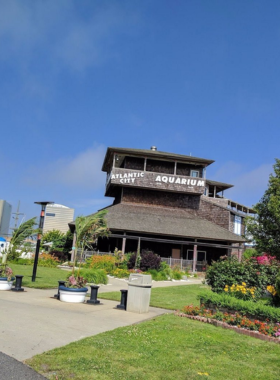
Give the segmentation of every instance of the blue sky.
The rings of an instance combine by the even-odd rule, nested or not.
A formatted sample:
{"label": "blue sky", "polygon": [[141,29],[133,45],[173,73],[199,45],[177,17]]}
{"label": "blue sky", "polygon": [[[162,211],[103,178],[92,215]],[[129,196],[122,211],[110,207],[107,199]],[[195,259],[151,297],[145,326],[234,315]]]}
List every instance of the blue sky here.
{"label": "blue sky", "polygon": [[279,158],[280,114],[280,1],[275,1],[161,0],[105,1],[90,0],[30,1],[0,0],[0,57],[1,187],[0,198],[12,203],[14,212],[20,199],[22,211],[28,218],[39,214],[39,208],[33,201],[50,200],[75,208],[75,215],[88,214],[111,203],[111,199],[104,197],[105,174],[100,171],[107,146],[147,149],[156,144],[158,150],[212,159],[216,161],[207,171],[207,178],[234,184],[234,188],[224,195],[248,206],[256,203],[264,193],[275,159]]}

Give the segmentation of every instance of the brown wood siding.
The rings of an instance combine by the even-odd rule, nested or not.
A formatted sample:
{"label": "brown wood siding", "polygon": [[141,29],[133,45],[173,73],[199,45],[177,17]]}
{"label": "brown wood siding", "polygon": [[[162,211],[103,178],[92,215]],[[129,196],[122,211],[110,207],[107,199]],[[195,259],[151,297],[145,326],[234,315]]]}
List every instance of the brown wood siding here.
{"label": "brown wood siding", "polygon": [[124,160],[124,168],[134,170],[139,170],[143,171],[144,169],[144,158],[130,157],[126,156]]}
{"label": "brown wood siding", "polygon": [[149,190],[140,189],[132,188],[123,188],[123,193],[122,202],[127,202],[141,204],[154,205],[159,206],[184,208],[188,209],[197,210],[199,209],[200,197],[199,195],[192,195],[180,194]]}
{"label": "brown wood siding", "polygon": [[175,164],[174,162],[162,161],[148,159],[147,162],[146,171],[154,172],[159,173],[170,174],[174,174],[174,170]]}

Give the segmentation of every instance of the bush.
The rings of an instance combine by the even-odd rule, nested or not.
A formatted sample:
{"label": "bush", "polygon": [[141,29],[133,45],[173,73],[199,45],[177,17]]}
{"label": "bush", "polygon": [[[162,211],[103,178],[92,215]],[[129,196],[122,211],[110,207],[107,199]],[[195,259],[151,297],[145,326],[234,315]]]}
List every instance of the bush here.
{"label": "bush", "polygon": [[[30,259],[18,258],[17,260],[13,260],[12,262],[20,265],[33,265],[34,261],[34,259]],[[10,260],[9,261],[10,263]]]}
{"label": "bush", "polygon": [[268,285],[275,285],[277,275],[279,270],[279,262],[273,259],[271,260],[267,260],[265,264],[261,261],[253,258],[240,262],[235,258],[228,258],[226,259],[221,259],[217,262],[213,262],[211,266],[207,270],[205,279],[207,284],[210,285],[214,292],[223,292],[226,286],[241,285],[243,281],[248,288],[255,288],[255,294],[256,298],[260,297],[266,290]]}
{"label": "bush", "polygon": [[[45,267],[57,267],[58,264],[59,266],[59,260],[55,257],[50,254],[46,253],[43,253],[39,255],[38,264],[38,266]],[[31,260],[34,262],[34,259]]]}
{"label": "bush", "polygon": [[116,259],[114,256],[108,255],[94,255],[87,259],[86,262],[86,267],[92,268],[95,269],[103,269],[107,272],[105,273],[112,273],[115,268]]}
{"label": "bush", "polygon": [[251,259],[249,258],[254,257],[258,256],[258,254],[255,248],[248,248],[244,251],[243,256],[243,258],[246,259]]}
{"label": "bush", "polygon": [[[79,274],[80,277],[82,277],[87,280],[88,283],[101,284],[106,284],[108,283],[108,279],[106,273],[103,269],[98,269],[82,268],[82,269],[74,271],[74,275],[76,278]],[[72,273],[69,273],[68,277],[67,275],[67,280],[71,275],[72,277]]]}
{"label": "bush", "polygon": [[165,281],[169,279],[167,275],[164,271],[158,271],[154,269],[149,269],[146,273],[146,274],[150,274],[152,276],[152,280],[157,281]]}
{"label": "bush", "polygon": [[181,280],[183,276],[183,273],[182,272],[177,270],[173,270],[172,273],[172,278],[176,280]]}
{"label": "bush", "polygon": [[68,261],[69,257],[69,255],[64,253],[62,250],[58,249],[54,250],[52,250],[50,251],[50,255],[52,255],[52,256],[57,258],[59,262],[63,262]]}
{"label": "bush", "polygon": [[210,304],[219,308],[226,308],[229,310],[239,312],[249,317],[256,318],[260,318],[264,320],[268,319],[273,322],[280,322],[280,309],[270,306],[265,305],[260,302],[246,301],[237,299],[226,294],[218,294],[210,291],[206,291],[198,295],[201,303],[207,306]]}
{"label": "bush", "polygon": [[275,286],[278,296],[280,296],[280,272],[279,272],[276,278]]}
{"label": "bush", "polygon": [[[141,259],[140,262],[140,270],[145,271],[150,270],[148,269],[153,269],[160,270],[161,260],[160,256],[156,254],[149,250],[142,250],[140,254]],[[132,269],[135,267],[135,263],[137,254],[135,253],[133,254],[132,254],[129,260],[127,265],[128,269]]]}
{"label": "bush", "polygon": [[127,269],[117,268],[113,270],[111,274],[115,277],[120,278],[125,278],[129,277],[130,273]]}

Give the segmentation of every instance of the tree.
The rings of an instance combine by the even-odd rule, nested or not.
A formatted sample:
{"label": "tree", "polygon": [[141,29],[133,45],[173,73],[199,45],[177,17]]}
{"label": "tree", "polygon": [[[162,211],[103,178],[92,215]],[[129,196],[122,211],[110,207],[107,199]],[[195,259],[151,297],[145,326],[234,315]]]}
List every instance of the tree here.
{"label": "tree", "polygon": [[7,257],[8,255],[11,260],[15,254],[17,248],[18,248],[24,243],[25,239],[26,239],[35,233],[36,233],[36,229],[33,228],[36,224],[36,217],[33,217],[20,225],[19,227],[14,230],[11,238],[9,247],[6,255],[3,255],[2,262],[2,264],[6,264]]}
{"label": "tree", "polygon": [[256,244],[257,252],[266,252],[280,259],[280,160],[276,158],[276,162],[274,166],[274,175],[270,174],[268,187],[260,201],[253,207],[256,212],[256,217],[248,217],[246,220],[247,236],[251,235]]}
{"label": "tree", "polygon": [[[82,255],[86,247],[90,247],[92,244],[96,243],[99,237],[107,237],[109,234],[109,230],[106,223],[105,216],[108,210],[102,210],[97,213],[87,216],[80,216],[76,218],[75,223],[75,234],[76,238],[75,247],[75,255],[74,264],[75,264],[76,259],[77,255],[77,250],[80,249]],[[73,273],[74,271],[74,265],[73,266]]]}
{"label": "tree", "polygon": [[68,254],[72,247],[73,235],[70,231],[67,231],[67,233],[64,233],[59,230],[51,230],[53,231],[49,231],[44,234],[43,233],[42,240],[41,238],[43,244],[48,243],[52,243],[51,250],[55,250],[63,252],[64,254]]}

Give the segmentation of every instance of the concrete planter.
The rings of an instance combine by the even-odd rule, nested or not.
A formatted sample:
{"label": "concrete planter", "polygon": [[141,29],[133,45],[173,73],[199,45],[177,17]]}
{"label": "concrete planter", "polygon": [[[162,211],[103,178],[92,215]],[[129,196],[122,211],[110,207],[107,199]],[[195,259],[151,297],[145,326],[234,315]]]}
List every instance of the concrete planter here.
{"label": "concrete planter", "polygon": [[59,286],[60,301],[64,302],[73,303],[83,303],[85,300],[86,295],[88,290],[89,289],[85,287],[83,288],[70,288],[63,286]]}
{"label": "concrete planter", "polygon": [[11,290],[13,284],[14,278],[13,278],[10,280],[7,279],[7,277],[0,277],[0,290]]}

